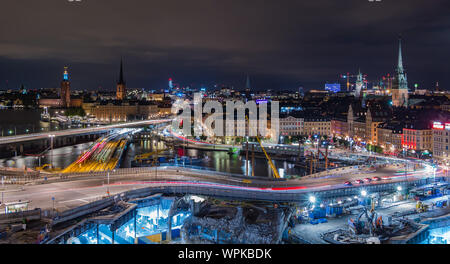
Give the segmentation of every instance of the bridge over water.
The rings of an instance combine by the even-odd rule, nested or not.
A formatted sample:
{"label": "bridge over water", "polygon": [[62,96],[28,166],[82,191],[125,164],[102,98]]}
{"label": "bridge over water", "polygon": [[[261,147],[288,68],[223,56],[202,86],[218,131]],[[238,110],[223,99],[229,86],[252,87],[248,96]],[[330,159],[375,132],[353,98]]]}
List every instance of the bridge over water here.
{"label": "bridge over water", "polygon": [[171,122],[171,119],[160,119],[156,120],[146,120],[101,126],[91,127],[86,128],[72,129],[39,133],[0,137],[0,157],[8,157],[18,155],[25,153],[35,153],[54,147],[54,148],[59,147],[93,141],[103,134],[104,134],[113,129],[122,128],[146,126],[147,125],[166,123]]}

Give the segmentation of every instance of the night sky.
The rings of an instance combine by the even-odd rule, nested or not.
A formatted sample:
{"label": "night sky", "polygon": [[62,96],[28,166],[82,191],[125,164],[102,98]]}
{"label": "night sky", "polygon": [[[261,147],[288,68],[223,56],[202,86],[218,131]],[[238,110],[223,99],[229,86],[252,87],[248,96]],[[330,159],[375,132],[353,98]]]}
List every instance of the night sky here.
{"label": "night sky", "polygon": [[71,3],[67,0],[0,0],[0,89],[17,89],[22,82],[27,88],[59,87],[64,66],[69,66],[72,89],[103,90],[114,90],[118,77],[120,58],[123,57],[125,77],[129,88],[161,89],[167,87],[167,79],[171,77],[180,84],[211,87],[215,83],[232,85],[239,90],[244,87],[247,73],[251,77],[252,89],[295,89],[301,85],[306,89],[322,89],[325,82],[335,82],[342,73],[357,73],[358,67],[371,81],[393,71],[396,65],[399,33],[403,39],[403,57],[410,88],[416,82],[423,88],[433,88],[438,80],[441,88],[450,89],[450,0],[384,0],[372,3],[367,0],[86,0]]}

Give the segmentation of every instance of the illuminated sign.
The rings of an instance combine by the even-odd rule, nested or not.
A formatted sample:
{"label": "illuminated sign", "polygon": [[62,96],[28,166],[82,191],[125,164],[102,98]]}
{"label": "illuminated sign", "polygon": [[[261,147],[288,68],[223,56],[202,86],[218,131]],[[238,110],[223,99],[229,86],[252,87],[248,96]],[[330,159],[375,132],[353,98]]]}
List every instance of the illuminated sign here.
{"label": "illuminated sign", "polygon": [[433,129],[444,129],[444,125],[440,122],[433,122]]}
{"label": "illuminated sign", "polygon": [[334,93],[340,92],[341,90],[340,84],[338,83],[334,83],[332,84],[325,84],[325,90],[330,91]]}
{"label": "illuminated sign", "polygon": [[256,102],[256,104],[266,103],[269,101],[265,99],[257,99]]}
{"label": "illuminated sign", "polygon": [[444,124],[440,122],[433,122],[433,129],[442,129],[442,131],[445,127],[445,130],[450,130],[450,123],[446,123]]}

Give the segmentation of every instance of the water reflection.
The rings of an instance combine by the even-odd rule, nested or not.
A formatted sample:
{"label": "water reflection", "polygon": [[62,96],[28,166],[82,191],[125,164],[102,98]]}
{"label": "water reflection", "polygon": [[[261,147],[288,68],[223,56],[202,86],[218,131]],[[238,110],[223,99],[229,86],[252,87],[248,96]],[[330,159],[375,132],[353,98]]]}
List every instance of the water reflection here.
{"label": "water reflection", "polygon": [[[245,175],[246,171],[245,157],[238,154],[230,154],[224,151],[215,151],[192,149],[186,149],[178,146],[170,155],[175,159],[169,163],[181,166],[185,166],[200,167],[222,172]],[[131,166],[131,161],[135,155],[146,153],[165,148],[166,147],[162,141],[148,140],[142,140],[131,145],[130,145],[128,153],[123,166]],[[248,167],[248,175],[252,176],[252,170],[254,170],[254,175],[262,177],[272,176],[273,172],[270,166],[265,158],[261,158],[255,157],[255,163],[253,168],[251,154],[249,154]],[[278,168],[282,170],[284,175],[304,175],[305,170],[288,161],[282,160],[273,160],[274,165]],[[169,156],[169,151],[161,153],[161,156]]]}
{"label": "water reflection", "polygon": [[[161,162],[165,163],[168,162],[173,165],[184,166],[189,166],[209,169],[221,172],[246,175],[245,157],[237,154],[232,154],[222,151],[212,151],[192,149],[177,148],[174,150],[161,152],[160,156],[166,158]],[[48,152],[41,158],[34,156],[21,156],[4,159],[0,159],[0,166],[7,167],[22,168],[26,167],[33,168],[52,162],[55,168],[64,168],[68,166],[78,158],[92,143],[85,143],[72,146],[57,148]],[[166,148],[164,142],[153,139],[147,139],[130,143],[120,165],[121,168],[128,168],[133,166],[133,161],[136,155],[152,152],[156,150],[161,150]],[[248,169],[248,175],[251,176],[254,169],[254,176],[267,177],[272,175],[272,170],[266,159],[255,157],[255,164],[253,168],[252,163],[251,154],[249,154]],[[274,164],[279,170],[279,174],[290,175],[304,175],[305,170],[288,161],[278,160],[273,160]]]}

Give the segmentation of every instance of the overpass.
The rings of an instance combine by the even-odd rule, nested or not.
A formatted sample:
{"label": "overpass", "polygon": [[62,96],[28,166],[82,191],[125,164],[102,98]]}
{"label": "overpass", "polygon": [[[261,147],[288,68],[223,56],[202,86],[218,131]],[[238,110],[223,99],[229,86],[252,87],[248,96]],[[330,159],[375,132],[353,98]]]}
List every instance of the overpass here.
{"label": "overpass", "polygon": [[77,129],[73,129],[58,131],[54,131],[42,133],[38,133],[12,136],[0,137],[0,145],[18,143],[43,139],[47,139],[51,136],[56,138],[57,137],[69,136],[102,132],[117,128],[121,128],[137,126],[156,124],[164,123],[173,121],[171,119],[162,119],[158,120],[147,120],[131,122],[109,125],[104,126],[92,127]]}
{"label": "overpass", "polygon": [[[31,200],[31,207],[46,209],[56,207],[59,211],[63,211],[84,205],[103,198],[109,190],[110,195],[116,195],[131,191],[137,195],[143,197],[156,193],[183,195],[187,194],[202,195],[239,200],[257,200],[273,202],[306,202],[309,196],[313,195],[320,199],[328,199],[358,195],[364,190],[369,193],[395,191],[398,186],[405,188],[431,183],[437,180],[443,180],[448,182],[449,178],[442,172],[434,174],[424,171],[409,174],[397,173],[395,168],[391,169],[384,168],[370,175],[384,176],[382,180],[353,186],[346,186],[344,182],[367,177],[367,175],[356,174],[329,175],[321,177],[290,180],[240,176],[223,173],[179,167],[157,167],[153,168],[140,168],[118,169],[114,171],[104,172],[61,174],[55,174],[44,180],[33,181],[34,185],[25,185],[21,190],[5,193],[5,201]],[[52,196],[57,203],[52,203]]]}

